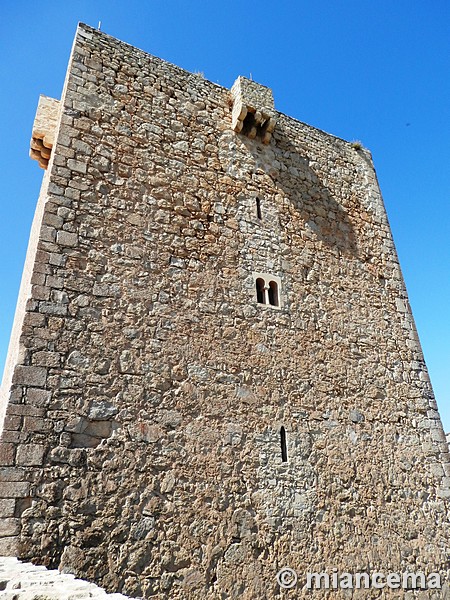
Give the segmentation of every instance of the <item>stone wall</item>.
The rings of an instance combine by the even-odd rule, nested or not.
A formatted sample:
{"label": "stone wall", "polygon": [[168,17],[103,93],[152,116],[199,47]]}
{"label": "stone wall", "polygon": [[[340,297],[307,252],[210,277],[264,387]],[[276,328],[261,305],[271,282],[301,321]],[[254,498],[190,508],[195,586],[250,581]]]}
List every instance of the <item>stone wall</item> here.
{"label": "stone wall", "polygon": [[[230,91],[82,25],[78,30],[61,105],[60,122],[46,177],[45,206],[37,248],[32,254],[32,288],[15,345],[19,348],[3,429],[0,514],[4,517],[2,550],[45,565],[68,569],[113,591],[154,598],[225,598],[262,599],[287,597],[274,576],[285,563],[299,571],[298,599],[312,595],[301,588],[307,571],[447,571],[448,565],[449,452],[421,352],[370,153],[277,112],[271,141],[267,145],[233,131]],[[256,302],[254,273],[272,274],[280,283],[280,307]],[[286,432],[287,462],[281,453],[281,426]],[[333,591],[316,597],[345,598],[349,594]],[[373,590],[358,597],[381,597]]]}

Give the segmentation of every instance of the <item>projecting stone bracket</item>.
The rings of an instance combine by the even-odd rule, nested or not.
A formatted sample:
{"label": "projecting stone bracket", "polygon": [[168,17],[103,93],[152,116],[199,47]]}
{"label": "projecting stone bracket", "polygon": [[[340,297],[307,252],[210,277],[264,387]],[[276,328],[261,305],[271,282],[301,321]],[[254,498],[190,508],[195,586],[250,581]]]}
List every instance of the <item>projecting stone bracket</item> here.
{"label": "projecting stone bracket", "polygon": [[235,132],[245,135],[251,139],[255,139],[258,135],[262,141],[266,145],[270,142],[276,123],[273,97],[271,89],[239,75],[231,89],[232,103],[232,127]]}
{"label": "projecting stone bracket", "polygon": [[30,157],[38,161],[40,168],[47,169],[53,145],[59,115],[60,101],[43,95],[41,95],[39,101],[32,132],[32,136],[30,144]]}

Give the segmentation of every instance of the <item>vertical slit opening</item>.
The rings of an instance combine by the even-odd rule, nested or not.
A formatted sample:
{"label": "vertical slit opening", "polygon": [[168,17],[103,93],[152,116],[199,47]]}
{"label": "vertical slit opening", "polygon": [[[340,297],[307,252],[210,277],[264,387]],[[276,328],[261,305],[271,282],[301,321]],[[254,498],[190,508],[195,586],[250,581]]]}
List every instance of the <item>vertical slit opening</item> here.
{"label": "vertical slit opening", "polygon": [[282,461],[283,462],[287,462],[287,450],[286,435],[286,431],[283,425],[280,430],[281,453]]}
{"label": "vertical slit opening", "polygon": [[257,218],[261,220],[262,219],[261,204],[260,198],[257,197],[256,200],[256,204]]}

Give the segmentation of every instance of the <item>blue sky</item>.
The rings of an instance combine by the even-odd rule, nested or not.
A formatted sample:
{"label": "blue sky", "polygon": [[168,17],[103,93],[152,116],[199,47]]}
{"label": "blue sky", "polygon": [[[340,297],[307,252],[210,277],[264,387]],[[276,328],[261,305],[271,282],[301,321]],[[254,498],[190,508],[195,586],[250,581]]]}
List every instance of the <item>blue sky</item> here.
{"label": "blue sky", "polygon": [[276,109],[347,140],[360,140],[372,152],[422,345],[446,431],[450,431],[450,121],[450,3],[446,0],[417,1],[393,0],[299,0],[270,2],[143,0],[17,1],[3,3],[0,24],[0,76],[3,83],[0,104],[3,127],[3,148],[1,161],[2,195],[0,210],[0,369],[4,363],[32,218],[43,173],[28,157],[29,140],[39,93],[59,98],[77,22],[82,20],[95,28],[100,20],[104,32],[191,71],[202,71],[208,79],[229,87],[238,75],[250,76],[273,89]]}

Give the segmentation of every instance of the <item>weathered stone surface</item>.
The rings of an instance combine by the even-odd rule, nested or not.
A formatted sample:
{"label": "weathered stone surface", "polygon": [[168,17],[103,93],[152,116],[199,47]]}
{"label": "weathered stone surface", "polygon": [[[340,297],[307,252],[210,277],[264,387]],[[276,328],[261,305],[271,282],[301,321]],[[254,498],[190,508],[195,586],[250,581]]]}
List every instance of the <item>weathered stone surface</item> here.
{"label": "weathered stone surface", "polygon": [[0,466],[13,465],[14,463],[15,451],[16,445],[9,443],[0,443]]}
{"label": "weathered stone surface", "polygon": [[14,377],[13,382],[22,385],[41,387],[45,385],[46,380],[47,372],[46,368],[42,367],[30,366],[17,366]]}
{"label": "weathered stone surface", "polygon": [[[16,544],[22,558],[57,566],[133,596],[175,600],[236,598],[265,600],[283,596],[274,576],[284,563],[297,569],[301,579],[307,570],[402,572],[406,569],[448,572],[450,471],[449,454],[412,318],[386,215],[369,152],[274,111],[265,117],[266,87],[248,85],[252,122],[233,130],[233,120],[247,117],[233,112],[229,91],[85,26],[79,27],[52,157],[39,204],[38,242],[30,259],[30,297],[22,298],[24,317],[16,334],[15,375],[7,396],[9,422],[3,433],[6,462],[1,473],[0,498],[13,502],[4,504],[5,519],[19,519],[20,535],[2,538],[4,546]],[[254,274],[265,274],[263,303],[259,297]],[[270,282],[278,283],[278,305],[272,304]],[[301,580],[294,597],[309,598]]]}
{"label": "weathered stone surface", "polygon": [[20,498],[27,497],[29,493],[30,489],[30,484],[26,482],[9,482],[3,481],[0,486],[0,498]]}
{"label": "weathered stone surface", "polygon": [[26,466],[37,466],[43,464],[43,459],[45,448],[43,445],[33,444],[29,444],[25,445],[20,445],[17,447],[16,462],[17,465]]}
{"label": "weathered stone surface", "polygon": [[8,537],[15,536],[19,533],[20,529],[20,520],[16,518],[3,518],[2,520],[0,532],[0,537]]}
{"label": "weathered stone surface", "polygon": [[[16,535],[12,537],[0,537],[0,557],[13,557],[17,554],[19,550],[18,545],[18,539]],[[5,574],[0,579],[1,581],[5,581]],[[5,559],[0,558],[1,561]]]}
{"label": "weathered stone surface", "polygon": [[0,517],[11,517],[14,515],[15,507],[15,500],[13,499],[1,499],[0,502]]}

